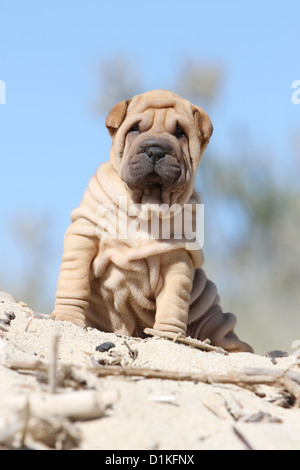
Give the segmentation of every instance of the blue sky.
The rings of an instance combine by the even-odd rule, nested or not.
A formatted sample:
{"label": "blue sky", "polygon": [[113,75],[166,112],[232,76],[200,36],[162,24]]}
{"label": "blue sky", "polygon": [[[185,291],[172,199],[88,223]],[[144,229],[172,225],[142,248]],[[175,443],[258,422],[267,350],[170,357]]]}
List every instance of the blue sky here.
{"label": "blue sky", "polygon": [[47,271],[49,298],[54,298],[64,232],[69,222],[70,211],[77,206],[91,176],[99,165],[108,158],[110,141],[104,125],[104,116],[97,116],[92,109],[99,90],[97,71],[101,60],[124,55],[142,75],[145,89],[172,88],[181,63],[187,59],[220,65],[224,71],[224,81],[217,104],[213,108],[211,114],[215,130],[211,145],[213,151],[228,153],[233,149],[235,128],[246,129],[255,147],[267,150],[273,164],[282,171],[291,165],[293,157],[291,136],[299,131],[300,117],[300,105],[291,104],[292,82],[300,79],[300,4],[299,0],[274,1],[266,0],[241,1],[237,0],[188,0],[116,1],[110,2],[91,0],[0,0],[0,79],[6,83],[6,104],[0,104],[0,215],[0,253],[3,288],[12,287],[16,274],[21,278],[27,269],[21,250],[11,238],[10,228],[12,217],[33,214],[48,216],[51,221],[50,235],[53,252]]}

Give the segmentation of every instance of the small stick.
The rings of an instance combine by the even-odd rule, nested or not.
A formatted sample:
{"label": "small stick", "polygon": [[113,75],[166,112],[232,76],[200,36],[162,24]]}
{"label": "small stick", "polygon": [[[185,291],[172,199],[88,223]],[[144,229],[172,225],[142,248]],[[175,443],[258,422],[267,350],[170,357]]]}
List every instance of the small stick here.
{"label": "small stick", "polygon": [[29,401],[27,398],[26,403],[24,409],[24,424],[20,441],[20,446],[21,448],[24,447],[25,443],[26,434],[28,430],[28,426],[30,415],[30,408]]}
{"label": "small stick", "polygon": [[30,317],[29,321],[28,321],[24,331],[27,332],[31,324],[33,319],[31,318]]}
{"label": "small stick", "polygon": [[169,332],[163,332],[155,329],[147,328],[143,330],[145,334],[153,336],[158,336],[165,339],[169,339],[175,342],[179,342],[205,351],[214,351],[228,356],[228,352],[223,349],[223,348],[209,344],[205,342],[189,337],[184,336],[182,335]]}
{"label": "small stick", "polygon": [[[19,395],[2,396],[1,398],[3,403],[10,407],[14,407],[18,408],[22,407],[25,412],[25,430],[24,427],[24,419],[18,419],[18,430],[23,428],[22,439],[25,438],[27,421],[28,417],[42,418],[54,416],[58,418],[64,418],[74,420],[87,420],[102,417],[107,407],[111,406],[118,399],[118,395],[114,391],[100,392],[92,390],[83,390],[81,391],[74,391],[63,393],[52,394],[44,393],[33,393],[29,396]],[[2,423],[0,418],[0,440],[2,437]]]}
{"label": "small stick", "polygon": [[48,373],[49,389],[50,393],[54,394],[55,392],[56,394],[57,380],[57,367],[58,351],[58,347],[60,336],[60,334],[58,330],[54,333],[52,340],[52,346],[50,360]]}
{"label": "small stick", "polygon": [[233,384],[242,387],[257,385],[266,385],[278,387],[281,387],[289,391],[295,399],[294,407],[299,407],[300,403],[300,388],[293,380],[286,376],[278,375],[278,372],[274,371],[274,374],[264,374],[250,375],[234,372],[226,374],[187,373],[183,372],[172,371],[141,368],[124,368],[120,366],[100,366],[88,369],[99,377],[103,377],[111,375],[116,376],[135,377],[154,378],[170,380],[199,382],[209,384]]}
{"label": "small stick", "polygon": [[279,377],[281,377],[285,376],[292,380],[300,385],[300,373],[296,371],[288,369],[272,369],[268,368],[252,367],[244,367],[241,372],[246,374],[249,375],[275,375]]}
{"label": "small stick", "polygon": [[247,450],[256,450],[253,447],[248,441],[242,433],[234,426],[232,426],[232,428],[235,434],[245,446]]}
{"label": "small stick", "polygon": [[146,368],[124,368],[121,366],[100,366],[98,367],[94,367],[87,369],[99,377],[103,377],[111,375],[116,376],[135,377],[153,378],[182,381],[189,381],[200,382],[210,384],[219,383],[224,384],[229,383],[239,385],[257,385],[261,384],[272,385],[278,383],[278,378],[269,375],[265,376],[260,375],[252,376],[243,375],[235,372],[230,374],[217,374],[193,373],[154,369]]}
{"label": "small stick", "polygon": [[5,366],[13,370],[20,370],[37,371],[35,370],[42,371],[48,371],[49,369],[49,364],[45,362],[35,358],[25,359],[20,359],[10,358],[6,361]]}

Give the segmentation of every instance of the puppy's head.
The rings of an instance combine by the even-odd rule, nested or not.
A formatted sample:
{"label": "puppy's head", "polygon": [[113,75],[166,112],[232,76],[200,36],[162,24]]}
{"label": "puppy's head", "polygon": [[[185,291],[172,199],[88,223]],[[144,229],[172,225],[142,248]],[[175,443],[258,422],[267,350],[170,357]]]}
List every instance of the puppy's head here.
{"label": "puppy's head", "polygon": [[192,194],[195,176],[202,155],[210,139],[213,129],[210,119],[205,111],[171,92],[162,90],[154,90],[115,105],[109,113],[106,120],[106,124],[113,141],[111,153],[111,162],[123,181],[131,192],[140,196],[141,201],[156,203],[186,203]]}

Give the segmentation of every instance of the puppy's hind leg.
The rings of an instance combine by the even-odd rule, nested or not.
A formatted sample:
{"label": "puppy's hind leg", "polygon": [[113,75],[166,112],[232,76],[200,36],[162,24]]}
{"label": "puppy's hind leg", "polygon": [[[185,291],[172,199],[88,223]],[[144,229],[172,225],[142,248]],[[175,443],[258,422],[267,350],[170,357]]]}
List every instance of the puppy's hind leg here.
{"label": "puppy's hind leg", "polygon": [[195,272],[193,289],[191,293],[191,300],[188,325],[186,335],[203,341],[208,338],[214,346],[219,346],[230,352],[253,352],[253,348],[238,338],[234,331],[235,326],[237,321],[235,315],[231,313],[224,313],[219,304],[220,300],[216,286],[213,282],[207,279],[203,270],[199,267]]}
{"label": "puppy's hind leg", "polygon": [[252,347],[239,339],[234,330],[237,320],[235,315],[231,313],[223,313],[221,307],[218,305],[213,307],[202,317],[188,326],[187,333],[186,335],[203,341],[208,338],[214,346],[219,346],[229,352],[249,352],[253,353]]}

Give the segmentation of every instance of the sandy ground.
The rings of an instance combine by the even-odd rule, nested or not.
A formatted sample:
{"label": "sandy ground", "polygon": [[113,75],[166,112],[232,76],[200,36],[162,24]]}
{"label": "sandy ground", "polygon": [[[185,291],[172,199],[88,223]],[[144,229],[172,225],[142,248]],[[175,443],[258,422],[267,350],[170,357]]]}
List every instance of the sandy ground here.
{"label": "sandy ground", "polygon": [[[266,368],[271,371],[286,370],[300,371],[293,357],[281,357],[272,360],[268,357],[245,353],[225,355],[214,352],[206,352],[165,339],[155,337],[140,339],[104,333],[91,328],[83,329],[68,322],[56,322],[46,318],[37,318],[36,313],[24,305],[0,299],[0,317],[3,326],[0,330],[0,448],[62,449],[153,450],[197,450],[250,449],[259,450],[300,449],[300,411],[298,406],[291,406],[294,398],[281,387],[262,385],[245,387],[229,384],[209,384],[186,380],[174,380],[134,377],[110,376],[99,378],[95,372],[95,366],[102,364],[136,368],[146,368],[188,373],[225,374],[240,373],[246,367]],[[53,338],[59,333],[57,373],[69,363],[68,373],[62,374],[54,396],[59,399],[68,393],[88,399],[95,392],[102,402],[103,410],[94,416],[81,419],[68,416],[60,416],[54,405],[38,416],[34,416],[34,402],[38,404],[38,397],[53,397],[49,390],[47,370],[25,370],[12,364],[35,362],[39,360],[46,365],[53,360]],[[105,342],[112,342],[115,346],[106,352],[96,351],[96,347]],[[299,386],[293,381],[296,396]]]}

